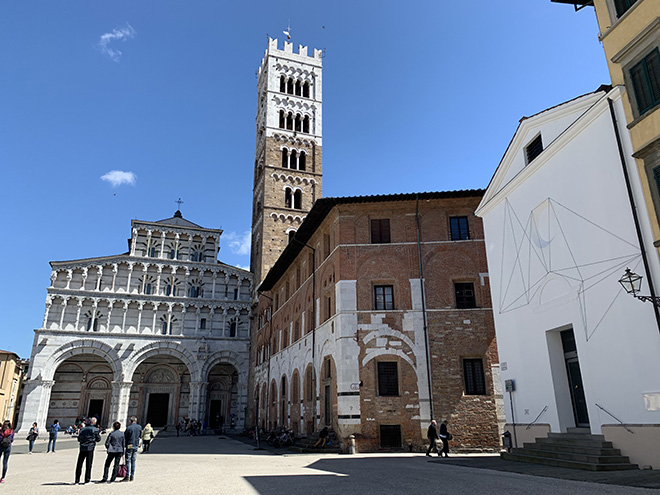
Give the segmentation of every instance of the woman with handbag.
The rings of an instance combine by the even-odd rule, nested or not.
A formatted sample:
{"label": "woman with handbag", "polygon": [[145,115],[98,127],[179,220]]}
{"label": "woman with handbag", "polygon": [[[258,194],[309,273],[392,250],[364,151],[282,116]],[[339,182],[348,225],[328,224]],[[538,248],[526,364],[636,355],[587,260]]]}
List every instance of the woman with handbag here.
{"label": "woman with handbag", "polygon": [[33,450],[34,443],[37,438],[39,434],[39,430],[36,422],[34,422],[28,433],[27,438],[29,442],[29,454],[32,454]]}
{"label": "woman with handbag", "polygon": [[[101,482],[112,482],[116,480],[119,471],[120,465],[119,465],[125,449],[125,439],[124,434],[120,431],[121,425],[119,422],[113,422],[113,430],[106,439],[105,445],[107,449],[107,455],[104,467],[104,473]],[[110,465],[114,460],[112,475],[109,481],[108,480],[108,474]]]}
{"label": "woman with handbag", "polygon": [[2,476],[0,479],[0,483],[4,483],[8,465],[8,461],[11,451],[11,445],[14,439],[14,431],[11,424],[10,420],[5,420],[2,425],[0,432],[0,454],[3,458],[2,472]]}

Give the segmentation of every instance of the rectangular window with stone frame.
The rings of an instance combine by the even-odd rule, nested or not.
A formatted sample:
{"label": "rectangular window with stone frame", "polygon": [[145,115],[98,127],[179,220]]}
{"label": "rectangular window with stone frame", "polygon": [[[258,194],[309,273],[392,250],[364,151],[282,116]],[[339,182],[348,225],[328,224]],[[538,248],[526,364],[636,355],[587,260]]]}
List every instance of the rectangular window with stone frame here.
{"label": "rectangular window with stone frame", "polygon": [[399,391],[398,368],[398,363],[394,361],[379,361],[377,365],[378,395],[381,396],[399,396]]}
{"label": "rectangular window with stone frame", "polygon": [[393,285],[375,285],[374,288],[374,310],[394,310],[393,291]]}
{"label": "rectangular window with stone frame", "polygon": [[370,224],[371,226],[370,232],[371,236],[371,243],[391,243],[390,228],[390,223],[389,219],[372,219]]}
{"label": "rectangular window with stone frame", "polygon": [[484,373],[483,362],[481,358],[467,358],[463,360],[465,395],[487,395],[486,384]]}

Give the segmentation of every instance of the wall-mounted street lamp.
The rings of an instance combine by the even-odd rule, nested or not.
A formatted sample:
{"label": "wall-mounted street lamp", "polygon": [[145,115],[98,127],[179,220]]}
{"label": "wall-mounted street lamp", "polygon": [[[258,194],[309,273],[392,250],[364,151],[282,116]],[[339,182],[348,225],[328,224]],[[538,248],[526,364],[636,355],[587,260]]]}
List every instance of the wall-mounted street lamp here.
{"label": "wall-mounted street lamp", "polygon": [[647,296],[639,294],[643,277],[633,272],[627,267],[624,274],[619,280],[619,282],[623,287],[627,293],[644,302],[649,301],[660,308],[660,297],[656,296]]}

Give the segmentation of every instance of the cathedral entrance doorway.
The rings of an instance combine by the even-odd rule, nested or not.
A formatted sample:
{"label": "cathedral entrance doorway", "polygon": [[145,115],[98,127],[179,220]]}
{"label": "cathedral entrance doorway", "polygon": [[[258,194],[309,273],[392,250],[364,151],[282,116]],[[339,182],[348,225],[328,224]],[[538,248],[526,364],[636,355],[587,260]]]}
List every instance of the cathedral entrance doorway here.
{"label": "cathedral entrance doorway", "polygon": [[231,428],[235,423],[237,416],[238,374],[236,370],[232,365],[226,364],[217,364],[210,369],[208,376],[208,385],[207,408],[206,420],[211,427],[218,430],[223,423],[225,429]]}
{"label": "cathedral entrance doorway", "polygon": [[174,426],[177,421],[189,416],[190,392],[190,373],[187,366],[179,359],[173,356],[165,355],[156,355],[147,358],[138,365],[132,377],[133,384],[131,388],[128,415],[137,417],[140,424],[150,423],[154,427]]}
{"label": "cathedral entrance doorway", "polygon": [[149,393],[148,406],[145,424],[150,423],[152,427],[162,427],[167,425],[168,418],[167,415],[169,408],[170,394],[166,393]]}
{"label": "cathedral entrance doorway", "polygon": [[93,416],[97,418],[100,425],[108,426],[110,405],[112,394],[111,384],[113,380],[113,372],[108,362],[102,357],[91,354],[80,354],[69,358],[62,362],[57,368],[54,375],[54,383],[51,394],[47,418],[47,424],[51,423],[54,419],[58,419],[63,427],[74,424],[80,419]]}

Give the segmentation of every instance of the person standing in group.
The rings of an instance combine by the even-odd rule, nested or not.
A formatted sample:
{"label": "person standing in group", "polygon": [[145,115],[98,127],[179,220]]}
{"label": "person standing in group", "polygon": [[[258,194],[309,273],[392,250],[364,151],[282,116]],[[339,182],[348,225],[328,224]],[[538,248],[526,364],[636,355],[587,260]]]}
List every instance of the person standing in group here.
{"label": "person standing in group", "polygon": [[149,452],[150,444],[154,436],[154,431],[150,424],[151,423],[147,423],[144,428],[141,435],[143,446],[143,453]]}
{"label": "person standing in group", "polygon": [[439,438],[437,428],[437,424],[436,420],[432,420],[428,428],[427,433],[427,438],[429,442],[429,446],[425,455],[430,457],[430,454],[432,450],[440,456],[437,447],[437,441]]}
{"label": "person standing in group", "polygon": [[39,434],[39,430],[36,422],[34,422],[28,433],[27,438],[27,439],[29,443],[29,454],[32,454],[33,450],[34,443],[37,438]]}
{"label": "person standing in group", "polygon": [[137,422],[137,418],[133,416],[129,419],[130,423],[125,431],[126,455],[127,475],[124,479],[124,481],[133,481],[135,472],[137,455],[142,431],[142,427]]}
{"label": "person standing in group", "polygon": [[448,441],[452,438],[450,434],[447,429],[448,420],[444,420],[441,425],[440,428],[439,436],[443,444],[443,447],[440,456],[444,453],[444,457],[448,457],[449,448]]}
{"label": "person standing in group", "polygon": [[108,474],[110,465],[114,460],[112,475],[109,482],[115,482],[118,472],[120,461],[125,449],[125,438],[124,433],[120,431],[121,425],[119,422],[113,422],[113,430],[106,439],[105,444],[107,451],[107,455],[104,467],[104,473],[101,482],[108,482]]}
{"label": "person standing in group", "polygon": [[99,431],[96,425],[96,418],[93,417],[89,419],[88,425],[81,429],[78,436],[79,448],[80,448],[76,466],[75,477],[75,484],[80,484],[80,480],[83,462],[85,463],[85,480],[83,484],[90,483],[91,477],[94,450],[96,445],[101,439]]}
{"label": "person standing in group", "polygon": [[47,448],[47,453],[51,452],[55,453],[55,446],[58,434],[60,428],[59,421],[56,419],[50,427],[48,431],[49,431],[49,440]]}
{"label": "person standing in group", "polygon": [[2,477],[0,478],[0,482],[4,484],[8,465],[8,460],[11,452],[11,448],[14,438],[14,432],[10,420],[5,420],[2,425],[0,432],[0,455],[3,459],[2,468]]}

